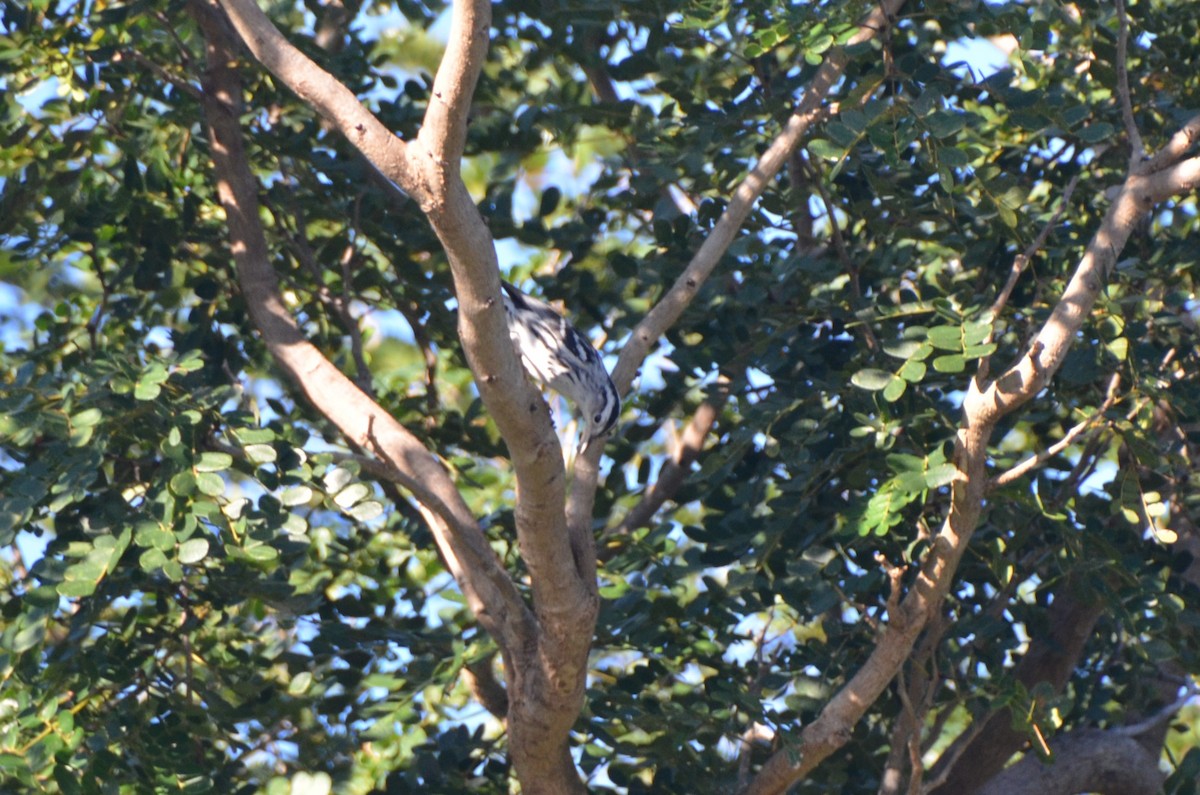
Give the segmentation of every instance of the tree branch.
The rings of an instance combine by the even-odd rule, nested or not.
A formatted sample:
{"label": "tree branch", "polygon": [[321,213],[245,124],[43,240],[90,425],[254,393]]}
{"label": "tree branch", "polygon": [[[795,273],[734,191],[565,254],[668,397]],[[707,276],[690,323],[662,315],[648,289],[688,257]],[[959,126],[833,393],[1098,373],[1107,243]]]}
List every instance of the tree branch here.
{"label": "tree branch", "polygon": [[[783,130],[735,190],[729,204],[700,248],[666,294],[637,325],[625,345],[612,374],[613,381],[622,394],[627,392],[638,369],[658,339],[675,324],[732,243],[758,198],[786,163],[814,121],[824,117],[822,105],[841,78],[848,59],[844,47],[831,52],[809,84],[797,109],[788,120]],[[599,461],[602,451],[597,444],[576,459],[575,475],[567,507],[567,522],[572,536],[590,535]],[[846,44],[850,46],[871,40],[887,27],[904,0],[882,0]]]}
{"label": "tree branch", "polygon": [[[490,235],[459,174],[470,100],[486,51],[491,9],[487,0],[468,0],[454,5],[447,48],[434,83],[433,96],[416,143],[407,146],[383,127],[344,86],[289,44],[251,0],[220,0],[255,57],[327,118],[388,177],[417,199],[443,245],[451,266],[459,307],[459,336],[482,398],[509,446],[517,481],[517,531],[522,553],[531,573],[535,610],[541,620],[557,624],[556,637],[578,637],[578,628],[593,623],[598,604],[594,578],[579,567],[567,535],[563,510],[565,488],[561,451],[544,401],[526,378],[509,339],[501,302],[497,259]],[[582,670],[588,644],[577,640],[566,647],[566,657]]]}
{"label": "tree branch", "polygon": [[[614,383],[622,393],[627,392],[637,370],[657,340],[674,325],[718,264],[765,188],[787,162],[814,120],[822,115],[822,106],[841,78],[848,59],[844,47],[831,52],[809,84],[799,105],[785,125],[783,131],[772,143],[734,192],[729,204],[698,251],[667,293],[637,326],[623,349],[613,373]],[[845,46],[851,46],[871,40],[889,27],[893,16],[903,4],[903,0],[884,0],[868,16]]]}
{"label": "tree branch", "polygon": [[[509,727],[514,765],[527,791],[568,792],[581,786],[569,754],[567,735],[582,702],[587,656],[598,606],[591,536],[567,531],[564,512],[565,482],[561,451],[544,399],[527,380],[508,335],[500,294],[498,266],[493,240],[460,176],[470,99],[486,54],[491,15],[489,0],[463,0],[453,5],[447,48],[435,78],[432,98],[418,140],[406,146],[360,105],[351,92],[286,41],[251,0],[220,0],[252,53],[282,81],[336,125],[340,132],[387,176],[417,200],[446,251],[458,301],[458,333],[482,399],[508,445],[517,484],[516,526],[522,556],[531,575],[536,633],[521,632],[521,648],[505,647],[510,692]],[[456,578],[480,562],[463,556]],[[520,653],[522,662],[514,666],[508,653]],[[471,609],[496,609],[484,602]]]}
{"label": "tree branch", "polygon": [[691,465],[698,456],[708,435],[711,431],[725,401],[723,397],[716,400],[706,400],[699,406],[688,425],[673,456],[663,464],[656,482],[643,496],[618,525],[607,532],[607,536],[624,535],[649,524],[663,504],[677,493],[689,474]]}
{"label": "tree branch", "polygon": [[[1071,580],[1065,580],[1047,611],[1048,631],[1032,639],[1028,650],[1018,663],[1012,675],[1029,691],[1040,683],[1046,683],[1056,692],[1061,692],[1080,656],[1095,624],[1104,610],[1100,600],[1082,600],[1073,590]],[[939,785],[931,790],[936,795],[962,795],[973,792],[1003,768],[1004,764],[1027,743],[1027,734],[1014,727],[1011,709],[1005,708],[978,718],[977,726],[949,746],[933,768],[933,778]]]}
{"label": "tree branch", "polygon": [[1089,729],[1067,733],[1050,743],[1053,759],[1047,764],[1030,752],[1019,762],[1004,770],[979,791],[979,795],[1073,795],[1080,792],[1092,792],[1107,795],[1152,795],[1160,791],[1165,775],[1159,770],[1157,757],[1129,736],[1118,732]]}
{"label": "tree branch", "polygon": [[238,34],[257,60],[287,85],[306,102],[336,125],[369,160],[379,165],[387,176],[415,196],[421,197],[420,184],[411,166],[406,144],[394,135],[365,108],[360,104],[352,92],[287,41],[259,8],[254,0],[221,0],[221,4]]}
{"label": "tree branch", "polygon": [[1123,121],[1130,144],[1130,161],[1131,167],[1145,159],[1145,148],[1133,114],[1131,94],[1129,86],[1127,64],[1127,54],[1129,34],[1129,20],[1124,0],[1115,0],[1119,26],[1116,60],[1117,84],[1117,93],[1121,108]]}
{"label": "tree branch", "polygon": [[953,460],[957,470],[948,515],[933,542],[915,582],[881,634],[870,657],[845,686],[835,694],[815,721],[804,727],[799,744],[772,755],[747,791],[747,795],[779,795],[849,739],[850,731],[871,704],[875,702],[906,659],[923,626],[948,593],[955,571],[982,516],[987,484],[988,443],[998,422],[1040,392],[1063,363],[1072,342],[1091,310],[1133,228],[1158,200],[1174,195],[1167,190],[1190,190],[1200,178],[1200,163],[1162,164],[1151,158],[1159,170],[1147,178],[1145,165],[1131,171],[1122,185],[1055,308],[1027,351],[998,379],[989,383],[982,377],[973,378],[964,400]]}
{"label": "tree branch", "polygon": [[1166,145],[1141,165],[1143,173],[1152,174],[1166,167],[1173,165],[1185,154],[1200,137],[1200,113],[1189,119],[1180,130],[1171,137]]}
{"label": "tree branch", "polygon": [[1021,477],[1071,445],[1081,434],[1096,424],[1115,402],[1120,380],[1120,373],[1114,373],[1110,380],[1106,393],[1106,397],[1102,405],[1084,420],[1074,426],[1058,441],[1040,453],[1034,454],[1005,472],[995,477],[989,482],[988,491],[994,490]]}
{"label": "tree branch", "polygon": [[344,375],[306,339],[285,304],[279,290],[278,279],[270,264],[267,245],[258,214],[257,185],[246,159],[240,126],[242,86],[233,64],[232,42],[223,17],[210,0],[192,0],[189,8],[205,33],[208,68],[203,80],[205,113],[219,197],[226,213],[232,254],[250,317],[277,362],[318,411],[328,418],[351,442],[370,451],[395,471],[397,480],[414,494],[443,554],[480,622],[505,650],[524,646],[534,634],[534,626],[522,599],[444,469],[418,440]]}

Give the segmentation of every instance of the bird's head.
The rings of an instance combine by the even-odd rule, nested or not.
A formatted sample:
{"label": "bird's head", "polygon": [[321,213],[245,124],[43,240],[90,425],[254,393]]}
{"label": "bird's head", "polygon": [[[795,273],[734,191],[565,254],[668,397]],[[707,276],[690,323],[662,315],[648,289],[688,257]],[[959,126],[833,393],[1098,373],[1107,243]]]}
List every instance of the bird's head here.
{"label": "bird's head", "polygon": [[583,433],[585,449],[595,441],[608,435],[615,425],[621,410],[621,398],[614,385],[607,378],[601,388],[593,390],[587,390],[579,408],[583,414],[584,422]]}

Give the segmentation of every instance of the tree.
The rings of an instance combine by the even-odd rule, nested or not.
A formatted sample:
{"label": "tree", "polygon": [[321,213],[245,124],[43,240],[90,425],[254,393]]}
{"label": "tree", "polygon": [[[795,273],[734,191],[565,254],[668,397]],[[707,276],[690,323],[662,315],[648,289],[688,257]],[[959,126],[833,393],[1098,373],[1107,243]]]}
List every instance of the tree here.
{"label": "tree", "polygon": [[[7,316],[0,398],[0,544],[3,548],[0,769],[5,788],[55,792],[510,792],[859,792],[1196,792],[1200,748],[1185,720],[1200,667],[1197,503],[1196,186],[1200,182],[1199,9],[1192,3],[693,3],[399,3],[400,29],[382,6],[332,1],[259,7],[251,0],[3,5],[2,273],[30,311]],[[523,376],[499,302],[501,264],[508,279],[559,302],[609,357],[628,403],[616,438],[575,455],[567,413]],[[987,39],[1011,47],[1007,67],[985,78],[945,54],[950,43]]]}

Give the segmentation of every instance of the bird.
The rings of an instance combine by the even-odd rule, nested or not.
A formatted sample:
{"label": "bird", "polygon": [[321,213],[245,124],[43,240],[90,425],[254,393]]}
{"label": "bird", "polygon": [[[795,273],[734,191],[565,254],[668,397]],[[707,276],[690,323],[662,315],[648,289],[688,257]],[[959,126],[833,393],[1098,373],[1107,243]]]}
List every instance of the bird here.
{"label": "bird", "polygon": [[501,281],[502,296],[510,338],[529,377],[570,400],[583,417],[582,450],[587,450],[592,443],[607,436],[615,425],[621,410],[621,398],[598,352],[585,337],[572,326],[570,322],[546,303],[525,293],[507,282]]}

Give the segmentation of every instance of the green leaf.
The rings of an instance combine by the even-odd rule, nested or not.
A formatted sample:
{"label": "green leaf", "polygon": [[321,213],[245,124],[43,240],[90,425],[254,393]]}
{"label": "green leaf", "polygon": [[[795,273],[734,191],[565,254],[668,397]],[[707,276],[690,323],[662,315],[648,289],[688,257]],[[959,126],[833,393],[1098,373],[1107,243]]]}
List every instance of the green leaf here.
{"label": "green leaf", "polygon": [[819,53],[823,53],[833,46],[834,42],[834,38],[832,34],[827,33],[823,33],[806,43],[806,52]]}
{"label": "green leaf", "polygon": [[213,472],[202,472],[196,475],[196,486],[200,492],[208,496],[219,496],[224,493],[225,483],[221,476]]}
{"label": "green leaf", "polygon": [[308,523],[302,516],[290,512],[284,520],[281,527],[287,534],[295,536],[302,535],[308,531]]}
{"label": "green leaf", "polygon": [[1006,228],[1011,229],[1015,229],[1019,221],[1017,214],[1013,209],[1003,205],[997,205],[997,214]]}
{"label": "green leaf", "polygon": [[82,447],[86,445],[90,442],[94,432],[94,426],[85,426],[72,429],[69,440],[72,447]]}
{"label": "green leaf", "polygon": [[927,367],[923,361],[910,360],[903,365],[899,372],[900,377],[910,383],[918,383],[923,380],[927,372]]}
{"label": "green leaf", "polygon": [[944,350],[961,351],[963,346],[963,333],[961,327],[951,326],[940,326],[929,329],[927,341],[936,348]]}
{"label": "green leaf", "polygon": [[57,587],[58,593],[64,597],[71,598],[85,597],[93,594],[98,585],[98,581],[84,580],[66,581],[60,583]]}
{"label": "green leaf", "polygon": [[232,434],[238,443],[247,447],[256,444],[268,444],[276,440],[276,434],[270,428],[238,428],[232,430]]}
{"label": "green leaf", "polygon": [[939,138],[946,138],[962,130],[966,123],[966,114],[947,111],[938,111],[925,118],[925,125],[931,134]]}
{"label": "green leaf", "polygon": [[953,482],[958,472],[957,467],[952,463],[947,462],[930,468],[924,475],[925,485],[931,489],[935,489]]}
{"label": "green leaf", "polygon": [[918,495],[924,492],[927,488],[925,481],[924,472],[905,472],[898,475],[893,479],[896,491],[906,494]]}
{"label": "green leaf", "polygon": [[1113,125],[1107,122],[1100,122],[1086,126],[1077,132],[1079,139],[1086,144],[1094,144],[1104,142],[1112,139],[1115,133],[1115,129]]}
{"label": "green leaf", "polygon": [[167,561],[165,553],[161,549],[153,548],[145,551],[139,557],[139,564],[140,568],[147,572],[155,572],[161,569]]}
{"label": "green leaf", "polygon": [[967,153],[958,148],[950,146],[943,146],[937,150],[939,163],[951,169],[962,169],[966,168],[970,165],[971,160]]}
{"label": "green leaf", "polygon": [[178,555],[179,562],[183,564],[193,564],[202,560],[208,555],[209,549],[209,542],[207,538],[197,537],[184,542],[179,546]]}
{"label": "green leaf", "polygon": [[314,493],[310,487],[303,485],[298,485],[286,489],[280,496],[281,504],[287,507],[291,507],[308,504],[312,500]]}
{"label": "green leaf", "polygon": [[27,767],[26,756],[10,753],[0,753],[0,769],[23,769]]}
{"label": "green leaf", "polygon": [[323,480],[326,490],[330,493],[336,493],[353,480],[355,474],[344,468],[338,467],[331,470],[325,475]]}
{"label": "green leaf", "polygon": [[233,464],[233,459],[230,454],[222,452],[203,452],[194,465],[195,472],[219,472],[229,468]]}
{"label": "green leaf", "polygon": [[178,582],[182,581],[184,574],[181,564],[176,560],[172,560],[168,559],[163,565],[161,570],[166,577],[173,582]]}
{"label": "green leaf", "polygon": [[924,457],[903,453],[894,453],[887,455],[886,460],[890,468],[896,473],[911,472],[924,472],[926,465],[926,460]]}
{"label": "green leaf", "polygon": [[830,161],[838,161],[845,155],[847,150],[827,139],[818,138],[809,141],[806,148],[813,156]]}
{"label": "green leaf", "polygon": [[862,389],[870,391],[876,391],[881,390],[888,386],[892,382],[894,378],[893,374],[887,371],[870,368],[866,368],[855,373],[851,376],[851,383],[855,386]]}
{"label": "green leaf", "polygon": [[915,356],[921,349],[923,342],[915,339],[905,339],[882,345],[884,352],[891,357],[906,360]]}
{"label": "green leaf", "polygon": [[268,444],[250,444],[245,447],[244,450],[248,460],[255,465],[261,465],[273,463],[277,460],[277,454],[275,449]]}
{"label": "green leaf", "polygon": [[355,483],[348,486],[333,497],[334,501],[339,507],[344,509],[348,508],[361,500],[370,494],[370,489],[365,484],[359,483]]}
{"label": "green leaf", "polygon": [[969,359],[975,359],[989,356],[997,350],[997,343],[989,343],[982,345],[969,345],[963,352],[964,358]]}
{"label": "green leaf", "polygon": [[351,508],[348,512],[356,520],[365,522],[374,519],[383,514],[385,510],[382,504],[373,500],[369,500],[357,504]]}
{"label": "green leaf", "polygon": [[884,399],[889,402],[894,402],[900,399],[906,391],[907,383],[903,378],[893,377],[884,389],[882,394]]}
{"label": "green leaf", "polygon": [[934,359],[932,364],[936,371],[944,373],[957,373],[965,370],[966,364],[966,359],[960,354],[953,354],[940,356]]}
{"label": "green leaf", "polygon": [[278,556],[278,550],[270,546],[263,545],[249,548],[243,550],[245,555],[252,560],[262,562],[269,562],[275,560]]}
{"label": "green leaf", "polygon": [[978,345],[992,333],[992,322],[971,321],[965,324],[962,328],[962,342],[964,347],[969,347]]}
{"label": "green leaf", "polygon": [[172,477],[169,483],[170,491],[178,496],[189,496],[195,493],[197,485],[197,477],[191,470],[185,470]]}
{"label": "green leaf", "polygon": [[156,521],[138,523],[134,537],[134,542],[140,546],[157,549],[165,551],[173,549],[175,545],[175,536],[171,531]]}
{"label": "green leaf", "polygon": [[98,424],[103,417],[101,410],[97,408],[89,408],[78,413],[71,417],[71,425],[75,427],[90,427]]}
{"label": "green leaf", "polygon": [[289,681],[287,690],[289,694],[294,696],[301,695],[307,691],[311,685],[313,677],[312,673],[308,671],[302,671],[295,676]]}

